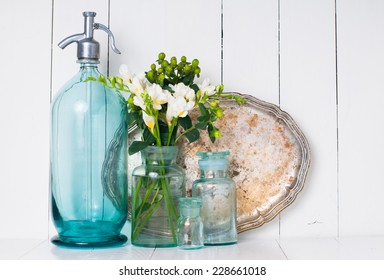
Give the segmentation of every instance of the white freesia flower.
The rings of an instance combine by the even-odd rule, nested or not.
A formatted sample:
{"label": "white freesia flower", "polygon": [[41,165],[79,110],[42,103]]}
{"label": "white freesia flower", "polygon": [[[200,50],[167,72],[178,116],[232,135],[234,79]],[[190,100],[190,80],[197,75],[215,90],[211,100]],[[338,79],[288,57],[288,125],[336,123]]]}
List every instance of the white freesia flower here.
{"label": "white freesia flower", "polygon": [[144,122],[150,130],[152,133],[155,125],[155,121],[154,117],[149,115],[144,112],[146,111],[141,112],[143,113],[143,118]]}
{"label": "white freesia flower", "polygon": [[144,110],[146,109],[146,105],[143,99],[140,94],[136,95],[135,95],[133,99],[134,106],[135,105],[139,107]]}
{"label": "white freesia flower", "polygon": [[182,97],[186,99],[188,101],[195,101],[195,94],[194,90],[187,86],[183,83],[179,83],[176,85],[170,87],[174,90],[173,96],[177,98],[178,97]]}
{"label": "white freesia flower", "polygon": [[188,113],[189,110],[193,109],[194,105],[195,105],[194,101],[191,101],[187,102],[184,97],[178,96],[177,97],[173,97],[168,100],[168,106],[166,114],[166,118],[169,125],[173,118],[175,118],[181,117],[181,118],[185,117]]}
{"label": "white freesia flower", "polygon": [[166,120],[168,125],[171,125],[172,121],[174,117],[174,113],[172,107],[171,108],[169,101],[168,104],[166,115]]}
{"label": "white freesia flower", "polygon": [[170,92],[166,90],[164,90],[164,95],[165,93],[167,101],[168,103],[170,99],[174,98],[171,92]]}
{"label": "white freesia flower", "polygon": [[129,71],[129,69],[127,65],[126,64],[122,64],[119,68],[119,72],[121,77],[123,80],[124,84],[130,84],[133,76]]}
{"label": "white freesia flower", "polygon": [[198,84],[198,86],[202,96],[205,94],[208,96],[214,95],[215,93],[215,86],[211,85],[210,84],[210,80],[208,78],[204,79],[204,80],[202,84]]}
{"label": "white freesia flower", "polygon": [[130,91],[136,95],[139,95],[144,92],[149,82],[146,80],[144,72],[143,74],[139,75],[132,76],[131,81],[131,82],[127,84],[128,87]]}
{"label": "white freesia flower", "polygon": [[151,98],[153,102],[153,108],[157,110],[161,110],[161,105],[167,103],[168,99],[168,97],[165,91],[157,84],[153,84],[146,88],[148,94]]}

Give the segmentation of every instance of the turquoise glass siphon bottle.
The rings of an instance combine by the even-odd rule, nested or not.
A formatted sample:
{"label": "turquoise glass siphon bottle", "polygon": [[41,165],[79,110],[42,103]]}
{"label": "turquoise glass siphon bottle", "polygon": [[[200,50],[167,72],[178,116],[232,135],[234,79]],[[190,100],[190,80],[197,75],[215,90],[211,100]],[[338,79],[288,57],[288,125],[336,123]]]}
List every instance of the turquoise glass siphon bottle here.
{"label": "turquoise glass siphon bottle", "polygon": [[87,247],[116,246],[125,243],[128,238],[120,233],[127,219],[127,108],[124,98],[117,92],[106,87],[102,83],[87,80],[92,77],[97,79],[100,74],[97,66],[99,62],[99,43],[93,39],[93,33],[96,28],[107,32],[111,39],[113,51],[119,53],[114,44],[114,39],[110,30],[102,24],[94,23],[95,12],[84,12],[85,28],[84,33],[70,36],[59,43],[59,47],[64,48],[71,43],[75,42],[78,46],[77,54],[80,71],[58,92],[51,105],[50,171],[51,209],[54,224],[59,235],[51,239],[54,244],[67,247]]}
{"label": "turquoise glass siphon bottle", "polygon": [[234,182],[227,175],[229,164],[227,157],[230,153],[227,151],[225,152],[200,152],[196,154],[201,157],[198,162],[200,170],[200,179],[197,179],[192,185],[192,193],[193,197],[198,197],[202,199],[202,207],[201,212],[204,228],[204,245],[225,245],[237,243],[237,230],[236,223],[237,217],[236,188]]}

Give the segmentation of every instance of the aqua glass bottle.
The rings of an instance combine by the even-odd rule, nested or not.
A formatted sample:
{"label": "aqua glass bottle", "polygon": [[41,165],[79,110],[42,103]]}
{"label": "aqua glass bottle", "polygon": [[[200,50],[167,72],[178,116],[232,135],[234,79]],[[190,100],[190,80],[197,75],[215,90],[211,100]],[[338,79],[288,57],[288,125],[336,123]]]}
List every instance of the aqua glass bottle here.
{"label": "aqua glass bottle", "polygon": [[79,35],[72,35],[58,45],[63,48],[71,42],[77,42],[80,71],[61,89],[52,102],[51,111],[51,145],[50,174],[51,202],[53,221],[59,235],[52,239],[53,243],[60,246],[81,247],[113,246],[123,244],[127,239],[121,232],[127,217],[127,108],[125,99],[117,92],[106,87],[101,83],[89,80],[91,78],[98,78],[100,74],[97,67],[98,59],[98,43],[93,40],[94,17],[95,13],[89,12],[84,13],[86,30],[83,35],[83,39],[79,39]]}
{"label": "aqua glass bottle", "polygon": [[232,179],[227,176],[229,164],[227,157],[230,152],[200,152],[196,154],[202,158],[199,159],[200,179],[195,180],[192,186],[192,193],[193,197],[198,197],[202,199],[202,208],[201,213],[204,226],[204,245],[225,245],[237,243],[237,230],[236,223],[237,217],[236,188]]}
{"label": "aqua glass bottle", "polygon": [[199,249],[204,246],[203,225],[202,219],[200,214],[201,210],[201,203],[203,201],[199,198],[189,197],[184,197],[179,199],[179,209],[180,215],[178,220],[177,231],[177,240],[178,246],[182,249],[188,250]]}

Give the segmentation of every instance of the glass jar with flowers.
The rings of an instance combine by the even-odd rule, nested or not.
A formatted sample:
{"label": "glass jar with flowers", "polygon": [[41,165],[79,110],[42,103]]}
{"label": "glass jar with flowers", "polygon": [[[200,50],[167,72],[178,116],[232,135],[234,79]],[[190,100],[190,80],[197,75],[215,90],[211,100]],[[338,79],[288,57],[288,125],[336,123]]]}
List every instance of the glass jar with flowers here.
{"label": "glass jar with flowers", "polygon": [[[213,86],[207,78],[200,84],[195,82],[195,78],[200,76],[199,60],[193,59],[190,63],[183,55],[179,60],[172,56],[168,62],[164,53],[160,53],[157,60],[145,74],[137,75],[129,73],[127,65],[120,66],[120,76],[112,76],[108,78],[100,76],[97,80],[106,86],[116,89],[125,94],[129,111],[128,124],[136,124],[141,133],[141,140],[132,142],[128,150],[130,155],[140,151],[142,155],[142,165],[133,170],[131,194],[132,198],[131,221],[131,243],[138,246],[151,247],[168,247],[177,246],[176,231],[178,216],[177,204],[180,197],[185,196],[185,174],[183,169],[176,165],[177,148],[176,144],[184,136],[191,143],[199,139],[201,131],[206,130],[212,142],[221,137],[221,133],[214,123],[219,118],[223,117],[224,113],[219,101],[223,98],[234,99],[240,104],[245,103],[241,96],[223,93],[223,85]],[[198,110],[199,115],[196,119],[192,119],[189,114],[193,110]]]}

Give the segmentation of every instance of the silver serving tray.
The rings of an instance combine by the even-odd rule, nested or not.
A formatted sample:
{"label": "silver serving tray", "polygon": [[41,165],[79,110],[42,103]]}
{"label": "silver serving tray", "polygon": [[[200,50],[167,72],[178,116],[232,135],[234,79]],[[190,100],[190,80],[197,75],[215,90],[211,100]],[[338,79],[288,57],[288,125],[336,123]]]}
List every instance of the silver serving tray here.
{"label": "silver serving tray", "polygon": [[[230,151],[229,162],[230,160],[229,176],[235,181],[237,190],[237,227],[239,233],[248,230],[256,228],[271,220],[294,201],[298,193],[302,190],[310,163],[310,150],[307,140],[291,116],[273,104],[262,101],[252,96],[236,93],[232,93],[244,97],[247,102],[240,107],[235,101],[224,101],[220,103],[224,111],[225,116],[217,121],[216,125],[222,133],[222,137],[212,144],[206,132],[201,132],[201,139],[191,144],[185,139],[179,143],[180,150],[178,162],[186,171],[186,188],[190,191],[192,182],[199,177],[198,158],[195,152],[202,151]],[[129,174],[135,166],[140,165],[140,154],[129,157]],[[138,138],[137,129],[134,127],[130,129],[130,142]],[[191,117],[195,118],[192,112]]]}

